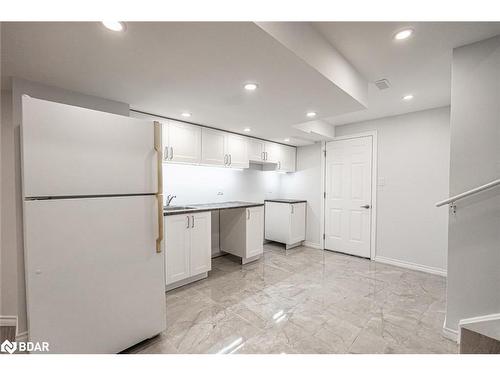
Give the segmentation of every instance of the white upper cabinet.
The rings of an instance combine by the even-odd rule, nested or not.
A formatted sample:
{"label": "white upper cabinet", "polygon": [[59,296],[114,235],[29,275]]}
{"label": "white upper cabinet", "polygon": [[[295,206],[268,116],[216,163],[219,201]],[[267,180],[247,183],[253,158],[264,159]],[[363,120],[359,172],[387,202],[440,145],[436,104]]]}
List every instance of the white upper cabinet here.
{"label": "white upper cabinet", "polygon": [[265,161],[268,162],[273,163],[277,163],[280,159],[281,148],[279,144],[270,142],[265,142],[265,151],[264,149],[265,155]]}
{"label": "white upper cabinet", "polygon": [[280,149],[279,152],[279,157],[277,165],[277,170],[287,172],[295,172],[296,168],[296,148],[294,147],[282,145],[278,145]]}
{"label": "white upper cabinet", "polygon": [[293,147],[214,129],[202,127],[173,120],[164,120],[162,129],[163,157],[165,163],[179,163],[223,166],[231,168],[249,168],[249,161],[268,164],[267,168],[287,172],[295,172],[296,147]]}
{"label": "white upper cabinet", "polygon": [[226,165],[228,159],[225,151],[226,137],[224,132],[210,129],[206,128],[202,128],[201,163],[208,165]]}
{"label": "white upper cabinet", "polygon": [[193,125],[171,120],[163,124],[163,139],[164,161],[169,162],[195,164],[199,164],[201,160],[201,127]]}
{"label": "white upper cabinet", "polygon": [[248,152],[249,160],[251,161],[260,162],[265,160],[265,142],[258,139],[250,138],[248,140]]}
{"label": "white upper cabinet", "polygon": [[206,128],[203,128],[202,133],[202,158],[201,163],[207,165],[223,165],[227,167],[238,168],[249,168],[248,149],[248,145],[247,138],[242,136]]}
{"label": "white upper cabinet", "polygon": [[228,158],[227,162],[227,166],[235,168],[249,168],[248,147],[248,142],[246,137],[240,136],[233,134],[228,133],[226,136],[226,146],[225,150]]}

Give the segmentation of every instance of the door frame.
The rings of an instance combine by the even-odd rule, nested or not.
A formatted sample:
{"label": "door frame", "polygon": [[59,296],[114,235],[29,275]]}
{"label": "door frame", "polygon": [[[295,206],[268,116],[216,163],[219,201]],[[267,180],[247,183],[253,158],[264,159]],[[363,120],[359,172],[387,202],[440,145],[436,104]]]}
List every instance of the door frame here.
{"label": "door frame", "polygon": [[[370,259],[374,260],[376,256],[376,239],[377,205],[377,178],[378,160],[377,162],[378,149],[377,130],[372,130],[368,131],[342,136],[334,137],[327,142],[330,142],[372,136],[372,176],[371,191],[372,195],[371,210],[371,223],[370,246]],[[322,187],[323,187],[321,195],[322,203],[321,207],[322,209],[321,221],[322,227],[321,246],[324,251],[325,250],[326,218],[326,201],[325,197],[326,189],[326,142],[322,142],[322,156],[321,161],[323,173],[322,174]]]}

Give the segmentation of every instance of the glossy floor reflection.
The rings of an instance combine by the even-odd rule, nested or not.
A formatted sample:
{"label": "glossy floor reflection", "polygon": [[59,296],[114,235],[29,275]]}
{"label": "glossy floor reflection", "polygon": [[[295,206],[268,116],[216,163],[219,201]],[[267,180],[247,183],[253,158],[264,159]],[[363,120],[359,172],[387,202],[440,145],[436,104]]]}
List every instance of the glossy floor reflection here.
{"label": "glossy floor reflection", "polygon": [[233,258],[225,256],[214,259],[212,271],[207,279],[167,293],[167,329],[164,333],[133,348],[130,352],[141,353],[398,353],[458,353],[457,344],[441,336],[445,307],[445,278],[409,270],[336,253],[303,247],[286,251],[280,245],[266,244],[263,258],[256,262],[242,266]]}

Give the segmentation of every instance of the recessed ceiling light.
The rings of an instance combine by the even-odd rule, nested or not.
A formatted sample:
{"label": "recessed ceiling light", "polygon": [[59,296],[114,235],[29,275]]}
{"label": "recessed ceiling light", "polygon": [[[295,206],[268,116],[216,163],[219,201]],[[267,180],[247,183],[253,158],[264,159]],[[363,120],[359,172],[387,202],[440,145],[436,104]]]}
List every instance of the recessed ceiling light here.
{"label": "recessed ceiling light", "polygon": [[249,132],[252,130],[249,128],[244,128],[244,132]]}
{"label": "recessed ceiling light", "polygon": [[403,98],[402,99],[406,101],[408,101],[412,100],[414,96],[411,94],[410,94],[403,96]]}
{"label": "recessed ceiling light", "polygon": [[115,21],[102,21],[102,24],[108,29],[114,31],[120,32],[125,30],[125,25],[123,22]]}
{"label": "recessed ceiling light", "polygon": [[307,117],[311,118],[316,116],[317,114],[316,112],[312,111],[308,112],[306,114]]}
{"label": "recessed ceiling light", "polygon": [[258,88],[258,84],[254,83],[246,83],[244,86],[245,90],[250,91],[254,91]]}
{"label": "recessed ceiling light", "polygon": [[413,29],[409,28],[397,32],[394,36],[394,39],[397,40],[403,40],[409,38],[413,33]]}
{"label": "recessed ceiling light", "polygon": [[289,142],[290,140],[290,138],[286,138],[285,137],[284,142]]}
{"label": "recessed ceiling light", "polygon": [[191,113],[187,112],[183,112],[182,114],[181,112],[181,116],[186,117],[191,117]]}

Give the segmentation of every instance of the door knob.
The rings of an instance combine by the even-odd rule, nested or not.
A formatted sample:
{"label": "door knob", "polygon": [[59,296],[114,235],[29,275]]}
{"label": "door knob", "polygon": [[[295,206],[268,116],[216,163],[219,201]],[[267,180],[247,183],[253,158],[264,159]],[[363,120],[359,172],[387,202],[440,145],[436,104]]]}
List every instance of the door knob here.
{"label": "door knob", "polygon": [[366,204],[359,207],[362,208],[369,209],[370,207],[370,205]]}

